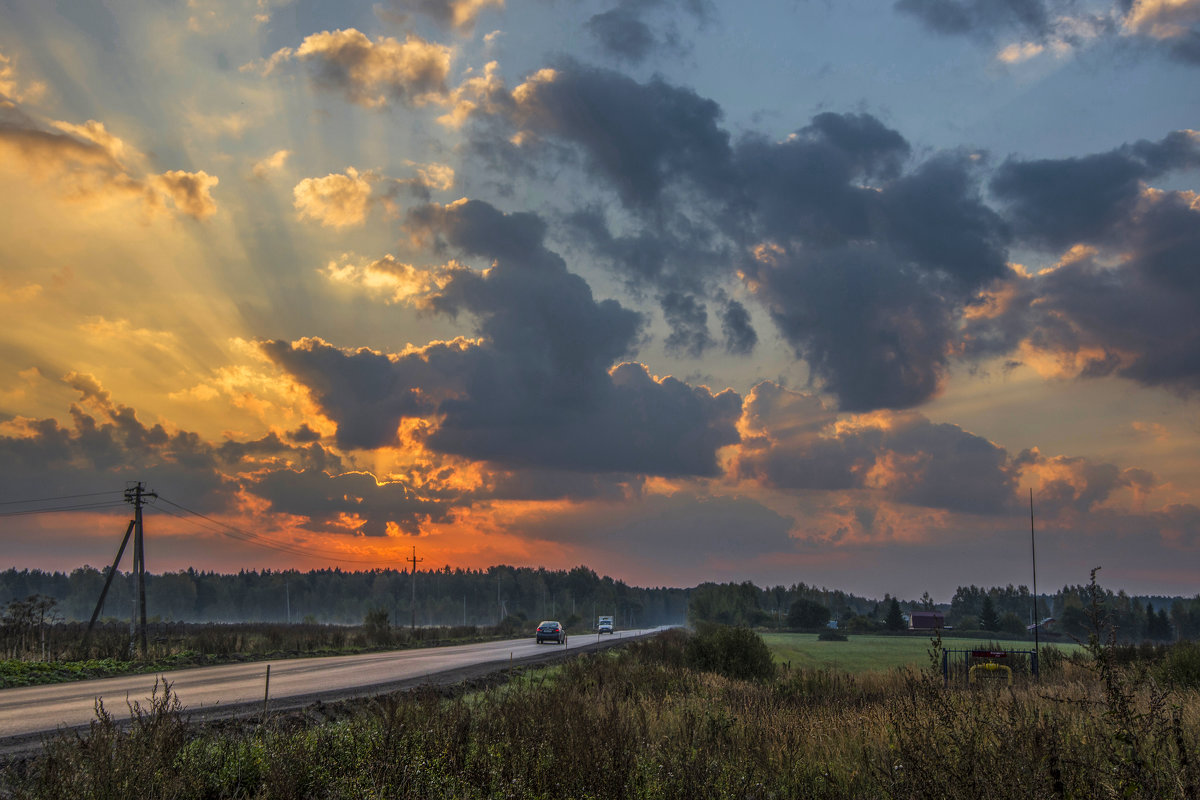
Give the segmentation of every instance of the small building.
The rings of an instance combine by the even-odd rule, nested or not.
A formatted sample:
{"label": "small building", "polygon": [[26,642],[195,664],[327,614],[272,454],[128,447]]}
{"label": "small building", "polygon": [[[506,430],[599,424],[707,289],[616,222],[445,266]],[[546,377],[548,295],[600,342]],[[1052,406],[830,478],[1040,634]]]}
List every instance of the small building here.
{"label": "small building", "polygon": [[915,630],[935,630],[945,628],[944,614],[937,611],[917,611],[913,610],[910,616],[910,629]]}

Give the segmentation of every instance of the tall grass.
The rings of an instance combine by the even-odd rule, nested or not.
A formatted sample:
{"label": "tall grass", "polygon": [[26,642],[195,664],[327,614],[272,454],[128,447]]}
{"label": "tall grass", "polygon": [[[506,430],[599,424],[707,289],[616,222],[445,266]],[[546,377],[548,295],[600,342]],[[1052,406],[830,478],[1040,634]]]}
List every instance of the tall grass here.
{"label": "tall grass", "polygon": [[332,722],[296,717],[220,730],[188,728],[168,692],[135,713],[127,732],[102,712],[89,736],[63,735],[49,742],[42,757],[3,773],[3,791],[13,798],[96,798],[144,796],[166,798],[554,798],[1195,798],[1200,781],[1196,754],[1200,733],[1200,695],[1191,688],[1167,689],[1146,672],[1112,662],[1065,661],[1050,679],[1016,688],[946,689],[932,671],[907,670],[853,676],[830,671],[788,670],[764,680],[743,680],[689,666],[687,635],[674,630],[614,653],[580,657],[547,673],[533,672],[505,686],[452,696],[431,690],[382,698]]}

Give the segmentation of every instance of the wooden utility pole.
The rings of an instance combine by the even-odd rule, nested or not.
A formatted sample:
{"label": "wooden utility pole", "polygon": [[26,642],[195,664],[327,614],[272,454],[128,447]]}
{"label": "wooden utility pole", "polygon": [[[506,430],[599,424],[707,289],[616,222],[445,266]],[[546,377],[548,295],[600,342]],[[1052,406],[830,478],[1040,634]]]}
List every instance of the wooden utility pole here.
{"label": "wooden utility pole", "polygon": [[425,559],[417,559],[415,555],[415,544],[412,549],[413,553],[411,558],[405,560],[412,563],[411,584],[412,595],[410,608],[411,614],[410,629],[415,632],[415,583],[416,565]]}
{"label": "wooden utility pole", "polygon": [[133,572],[135,582],[134,605],[130,629],[131,636],[130,649],[131,653],[136,649],[140,656],[145,657],[147,649],[144,544],[144,534],[142,509],[147,498],[157,498],[156,493],[144,491],[144,485],[139,481],[132,487],[125,490],[125,500],[135,507],[134,527]]}

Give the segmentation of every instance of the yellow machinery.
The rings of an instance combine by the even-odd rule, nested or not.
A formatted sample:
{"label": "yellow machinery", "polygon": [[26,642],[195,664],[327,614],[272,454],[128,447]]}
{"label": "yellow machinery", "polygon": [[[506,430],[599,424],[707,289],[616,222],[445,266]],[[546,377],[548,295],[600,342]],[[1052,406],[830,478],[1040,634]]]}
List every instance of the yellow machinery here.
{"label": "yellow machinery", "polygon": [[975,685],[978,679],[978,672],[981,671],[988,674],[997,673],[1002,673],[1006,680],[1007,685],[1011,686],[1013,682],[1013,672],[1011,667],[993,662],[983,662],[970,667],[968,677],[968,681],[970,685]]}

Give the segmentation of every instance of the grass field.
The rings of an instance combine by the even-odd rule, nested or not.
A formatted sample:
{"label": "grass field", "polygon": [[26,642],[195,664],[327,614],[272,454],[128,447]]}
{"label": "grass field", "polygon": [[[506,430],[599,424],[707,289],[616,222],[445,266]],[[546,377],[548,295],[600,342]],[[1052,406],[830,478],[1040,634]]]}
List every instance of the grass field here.
{"label": "grass field", "polygon": [[[791,669],[819,669],[828,668],[853,674],[875,671],[886,671],[909,665],[924,667],[929,665],[930,637],[923,636],[850,635],[848,641],[819,641],[816,634],[802,633],[766,633],[762,637],[770,649],[777,664],[790,664]],[[944,649],[971,649],[998,646],[1009,649],[1029,650],[1033,648],[1033,642],[991,639],[948,638],[943,640]],[[1080,647],[1075,644],[1055,643],[1055,647],[1068,654]]]}

